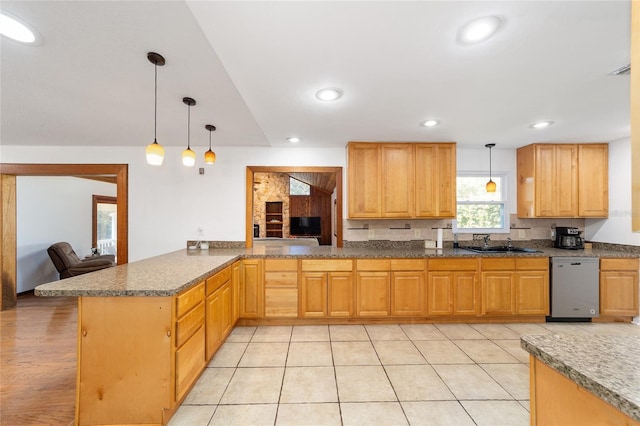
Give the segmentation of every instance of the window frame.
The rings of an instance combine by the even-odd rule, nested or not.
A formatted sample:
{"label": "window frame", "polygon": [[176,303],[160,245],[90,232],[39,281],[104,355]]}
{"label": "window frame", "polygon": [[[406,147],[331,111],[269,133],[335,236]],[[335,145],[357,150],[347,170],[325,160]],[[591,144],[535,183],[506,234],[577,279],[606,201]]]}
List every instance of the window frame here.
{"label": "window frame", "polygon": [[[502,183],[499,187],[502,197],[502,201],[488,201],[484,202],[470,201],[460,201],[456,191],[456,207],[461,204],[466,205],[503,205],[503,226],[500,228],[461,228],[457,227],[457,213],[454,221],[453,232],[460,234],[497,234],[510,233],[509,192],[509,186],[508,182],[509,172],[492,172],[492,177],[499,177]],[[489,179],[489,173],[476,171],[458,171],[456,178],[461,177],[481,177]]]}

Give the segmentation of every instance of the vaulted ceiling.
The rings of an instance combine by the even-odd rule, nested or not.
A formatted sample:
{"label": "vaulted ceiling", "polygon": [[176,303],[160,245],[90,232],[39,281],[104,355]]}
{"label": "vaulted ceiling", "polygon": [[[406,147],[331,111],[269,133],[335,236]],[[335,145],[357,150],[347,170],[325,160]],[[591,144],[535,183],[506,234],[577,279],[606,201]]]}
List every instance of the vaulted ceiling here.
{"label": "vaulted ceiling", "polygon": [[[2,1],[2,9],[23,19],[41,32],[43,43],[32,48],[1,38],[1,140],[4,145],[44,145],[144,146],[153,140],[154,67],[145,57],[150,50],[164,55],[167,65],[158,68],[158,141],[165,146],[186,146],[187,110],[181,99],[187,95],[198,101],[191,111],[191,144],[199,149],[209,144],[205,123],[218,126],[212,137],[214,146],[292,146],[285,138],[292,136],[303,138],[295,147],[341,147],[351,140],[394,141],[456,141],[462,146],[480,146],[493,141],[499,148],[520,146],[533,142],[612,141],[629,136],[629,75],[613,76],[610,72],[629,62],[630,1],[305,1]],[[503,24],[499,32],[484,43],[468,46],[456,42],[457,31],[469,20],[485,15],[499,16]],[[339,87],[344,95],[336,102],[322,102],[313,96],[322,87]],[[554,125],[537,131],[528,125],[539,120],[554,120]],[[442,123],[430,129],[419,124],[430,117]]]}

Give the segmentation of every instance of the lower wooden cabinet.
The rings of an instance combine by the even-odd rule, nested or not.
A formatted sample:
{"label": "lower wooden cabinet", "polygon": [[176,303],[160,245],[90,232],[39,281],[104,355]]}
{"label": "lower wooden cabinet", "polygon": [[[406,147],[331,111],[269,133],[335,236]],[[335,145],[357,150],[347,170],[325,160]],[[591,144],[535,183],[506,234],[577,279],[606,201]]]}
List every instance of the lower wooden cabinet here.
{"label": "lower wooden cabinet", "polygon": [[420,271],[391,271],[391,316],[424,316],[425,312],[424,303],[424,270]]}
{"label": "lower wooden cabinet", "polygon": [[232,305],[231,310],[232,320],[231,322],[232,326],[235,325],[239,318],[240,314],[240,303],[241,295],[240,291],[241,275],[241,262],[237,261],[231,265],[231,283]]}
{"label": "lower wooden cabinet", "polygon": [[427,292],[426,296],[427,306],[427,315],[432,316],[465,315],[478,315],[480,311],[480,302],[478,276],[479,261],[475,259],[468,259],[451,258],[447,259],[437,259],[429,260],[427,268],[428,272]]}
{"label": "lower wooden cabinet", "polygon": [[548,258],[483,258],[481,262],[482,274],[482,313],[486,315],[549,315],[549,267]]}
{"label": "lower wooden cabinet", "polygon": [[262,318],[264,315],[264,286],[263,263],[263,259],[246,259],[241,262],[240,277],[240,317],[245,318]]}
{"label": "lower wooden cabinet", "polygon": [[305,260],[301,260],[300,287],[299,294],[300,298],[299,309],[300,317],[307,318],[338,317],[348,318],[354,316],[354,307],[352,261],[343,259],[335,260]]}
{"label": "lower wooden cabinet", "polygon": [[637,316],[639,313],[638,296],[638,278],[639,260],[630,258],[628,259],[603,258],[600,262],[600,316]]}
{"label": "lower wooden cabinet", "polygon": [[298,261],[295,259],[265,259],[264,262],[265,275],[264,279],[265,295],[265,302],[264,313],[265,317],[298,317]]}
{"label": "lower wooden cabinet", "polygon": [[195,286],[179,294],[176,299],[175,355],[175,401],[180,401],[205,366],[206,358],[205,315],[205,282],[201,282]]}
{"label": "lower wooden cabinet", "polygon": [[356,316],[363,317],[367,316],[372,317],[387,317],[390,313],[390,272],[382,271],[356,271]]}

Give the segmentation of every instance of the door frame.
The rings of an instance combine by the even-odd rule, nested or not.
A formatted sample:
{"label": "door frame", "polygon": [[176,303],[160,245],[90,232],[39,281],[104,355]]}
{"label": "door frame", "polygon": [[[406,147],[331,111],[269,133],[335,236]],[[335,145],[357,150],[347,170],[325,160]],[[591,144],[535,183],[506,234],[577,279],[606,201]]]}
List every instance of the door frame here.
{"label": "door frame", "polygon": [[253,182],[255,173],[322,173],[335,173],[336,189],[336,209],[335,213],[336,227],[334,231],[336,235],[336,247],[343,247],[343,229],[342,225],[343,213],[343,180],[342,175],[343,171],[342,167],[293,166],[292,166],[246,166],[246,227],[245,231],[246,239],[245,247],[249,248],[253,247],[253,218],[254,212],[253,207],[253,197],[254,193]]}
{"label": "door frame", "polygon": [[0,196],[2,205],[2,213],[0,217],[0,254],[2,258],[0,265],[0,289],[1,311],[15,306],[17,301],[16,286],[17,271],[16,200],[16,176],[77,176],[94,177],[115,176],[117,188],[117,231],[118,235],[117,248],[118,255],[117,264],[123,264],[128,263],[128,164],[38,164],[0,163],[0,177],[2,177],[2,192]]}

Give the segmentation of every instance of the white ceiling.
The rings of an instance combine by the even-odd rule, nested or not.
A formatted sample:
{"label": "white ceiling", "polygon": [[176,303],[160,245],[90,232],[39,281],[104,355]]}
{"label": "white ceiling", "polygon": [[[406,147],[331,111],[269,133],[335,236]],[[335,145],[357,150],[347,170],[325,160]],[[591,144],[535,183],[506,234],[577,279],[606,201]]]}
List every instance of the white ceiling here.
{"label": "white ceiling", "polygon": [[[205,124],[215,124],[214,146],[289,146],[288,136],[302,137],[298,146],[343,146],[350,140],[391,141],[456,141],[462,146],[480,146],[493,141],[497,148],[517,147],[534,142],[578,142],[612,141],[629,136],[629,75],[611,76],[613,70],[629,62],[630,1],[316,1],[2,1],[1,7],[33,25],[43,35],[43,45],[29,47],[1,38],[1,143],[7,145],[45,145],[145,146],[153,140],[153,66],[145,56],[150,50],[164,55],[167,65],[158,68],[158,142],[166,146],[186,146],[188,111],[181,98],[188,95],[198,101],[191,111],[191,145],[201,148],[209,144]],[[505,21],[502,30],[485,43],[465,47],[456,42],[457,29],[472,18],[495,14]],[[333,103],[317,101],[313,94],[322,87],[341,87],[345,96]],[[553,120],[556,124],[542,131],[529,128],[537,120]],[[419,123],[431,117],[443,122],[435,128],[422,128]]]}

